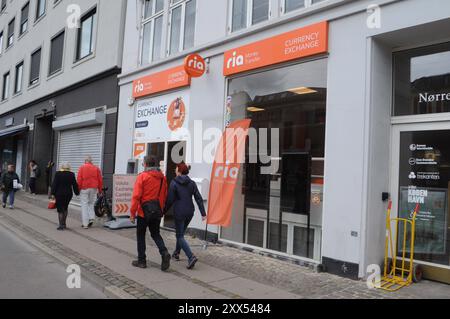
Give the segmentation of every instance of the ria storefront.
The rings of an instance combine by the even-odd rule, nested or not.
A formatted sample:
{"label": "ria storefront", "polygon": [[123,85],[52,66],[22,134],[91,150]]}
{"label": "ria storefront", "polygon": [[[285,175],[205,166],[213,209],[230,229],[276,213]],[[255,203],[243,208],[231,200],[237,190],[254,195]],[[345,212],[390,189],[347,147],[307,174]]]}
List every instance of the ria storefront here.
{"label": "ria storefront", "polygon": [[[229,227],[208,226],[207,233],[225,243],[300,263],[320,265],[328,272],[355,279],[367,277],[368,266],[383,263],[385,242],[385,217],[388,201],[393,200],[393,216],[406,216],[416,203],[421,204],[417,227],[415,262],[423,266],[425,278],[450,283],[449,183],[450,175],[446,141],[450,138],[449,63],[450,18],[443,8],[450,10],[450,3],[442,0],[379,1],[383,18],[381,26],[369,27],[366,1],[355,1],[297,19],[289,18],[264,28],[247,31],[248,35],[208,43],[148,67],[120,75],[121,86],[116,163],[116,174],[139,172],[143,155],[154,154],[163,159],[161,165],[169,179],[173,178],[174,163],[171,159],[173,149],[192,165],[191,176],[198,184],[207,202],[213,163],[197,161],[195,156],[205,148],[196,148],[197,123],[201,121],[203,133],[210,128],[222,131],[231,123],[243,119],[251,119],[250,127],[256,134],[257,146],[248,141],[233,196],[232,221]],[[183,72],[183,59],[190,53],[199,53],[206,61],[206,72],[202,77],[168,82],[170,73]],[[203,237],[206,229],[197,213],[190,226],[190,230]],[[207,32],[202,24],[213,20],[203,17],[196,28],[196,36],[205,39]],[[210,141],[203,136],[203,146]],[[428,16],[418,14],[427,11]]]}

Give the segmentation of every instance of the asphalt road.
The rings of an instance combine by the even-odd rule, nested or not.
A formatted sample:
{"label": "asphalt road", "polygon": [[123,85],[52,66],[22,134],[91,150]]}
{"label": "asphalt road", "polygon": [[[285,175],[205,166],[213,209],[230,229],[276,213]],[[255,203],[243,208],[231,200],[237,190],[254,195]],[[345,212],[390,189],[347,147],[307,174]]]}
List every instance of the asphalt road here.
{"label": "asphalt road", "polygon": [[0,225],[0,299],[101,299],[107,298],[98,288],[81,278],[81,288],[69,289],[66,282],[69,275],[64,266],[42,252],[31,246]]}

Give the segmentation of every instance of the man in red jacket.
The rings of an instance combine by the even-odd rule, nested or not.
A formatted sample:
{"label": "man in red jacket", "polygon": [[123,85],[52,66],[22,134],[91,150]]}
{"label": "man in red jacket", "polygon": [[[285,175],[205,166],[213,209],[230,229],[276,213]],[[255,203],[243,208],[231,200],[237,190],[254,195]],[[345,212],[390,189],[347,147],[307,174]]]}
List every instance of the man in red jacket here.
{"label": "man in red jacket", "polygon": [[85,160],[85,164],[79,168],[77,176],[77,181],[80,191],[81,204],[82,212],[82,227],[86,229],[92,226],[92,225],[95,220],[95,214],[94,207],[97,194],[102,192],[103,185],[103,181],[102,174],[100,170],[97,166],[93,165],[93,161],[91,156],[87,156]]}
{"label": "man in red jacket", "polygon": [[137,217],[137,241],[138,259],[132,262],[133,267],[147,268],[146,259],[146,240],[145,240],[147,228],[149,229],[151,236],[158,248],[162,258],[161,270],[166,271],[170,266],[170,261],[171,257],[160,234],[160,225],[162,216],[162,209],[165,205],[167,194],[167,183],[166,178],[157,166],[157,160],[153,157],[147,156],[144,160],[145,171],[138,176],[135,183],[132,198],[130,219],[133,224]]}

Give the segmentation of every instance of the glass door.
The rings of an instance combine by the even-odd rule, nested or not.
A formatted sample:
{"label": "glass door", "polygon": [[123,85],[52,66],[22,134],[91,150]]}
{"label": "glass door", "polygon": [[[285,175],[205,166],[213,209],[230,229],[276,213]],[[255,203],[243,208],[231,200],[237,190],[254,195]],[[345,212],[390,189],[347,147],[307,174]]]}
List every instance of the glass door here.
{"label": "glass door", "polygon": [[[394,211],[401,218],[409,217],[417,203],[420,207],[416,223],[415,253],[414,259],[425,266],[425,275],[429,278],[444,281],[450,279],[450,234],[449,221],[450,217],[449,202],[450,172],[450,122],[436,123],[402,124],[393,126],[392,145],[393,149],[391,163],[391,189]],[[402,239],[401,227],[398,234]]]}

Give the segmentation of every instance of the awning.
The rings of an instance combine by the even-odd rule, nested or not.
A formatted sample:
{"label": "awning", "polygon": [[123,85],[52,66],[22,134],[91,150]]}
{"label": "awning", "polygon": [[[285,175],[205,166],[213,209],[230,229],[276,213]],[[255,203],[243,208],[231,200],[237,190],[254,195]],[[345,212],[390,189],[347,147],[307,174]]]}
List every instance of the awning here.
{"label": "awning", "polygon": [[5,129],[0,131],[0,138],[4,137],[11,136],[26,132],[29,130],[29,125],[27,124],[23,124],[21,125],[20,125]]}

